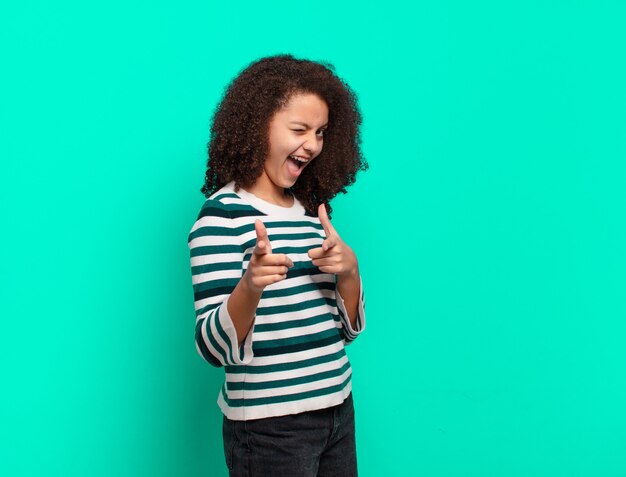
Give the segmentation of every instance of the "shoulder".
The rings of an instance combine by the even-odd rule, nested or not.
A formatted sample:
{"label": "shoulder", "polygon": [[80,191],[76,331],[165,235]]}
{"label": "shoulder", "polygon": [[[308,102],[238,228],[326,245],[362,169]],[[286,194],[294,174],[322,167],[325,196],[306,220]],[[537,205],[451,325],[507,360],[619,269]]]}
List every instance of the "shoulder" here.
{"label": "shoulder", "polygon": [[196,220],[199,221],[206,218],[220,218],[227,219],[232,218],[230,211],[231,208],[226,204],[219,200],[209,198],[205,201],[200,210]]}
{"label": "shoulder", "polygon": [[229,183],[227,184],[207,198],[203,204],[198,215],[197,220],[200,220],[204,217],[231,218],[230,211],[233,209],[230,205],[232,201],[237,198]]}
{"label": "shoulder", "polygon": [[197,220],[207,217],[223,218],[230,219],[239,217],[237,212],[245,205],[239,196],[234,192],[234,183],[231,182],[227,184],[207,198],[202,206],[198,215]]}
{"label": "shoulder", "polygon": [[203,236],[236,236],[241,234],[247,232],[250,227],[254,228],[253,222],[255,217],[259,215],[259,212],[243,201],[235,192],[233,188],[233,183],[229,183],[208,197],[202,205],[199,213],[189,235],[188,240],[190,242],[195,238]]}

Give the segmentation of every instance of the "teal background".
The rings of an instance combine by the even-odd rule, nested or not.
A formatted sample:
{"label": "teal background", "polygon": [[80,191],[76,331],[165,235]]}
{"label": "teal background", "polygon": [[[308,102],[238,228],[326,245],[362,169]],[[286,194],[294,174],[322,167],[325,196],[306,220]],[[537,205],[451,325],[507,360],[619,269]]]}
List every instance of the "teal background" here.
{"label": "teal background", "polygon": [[0,11],[2,60],[0,121],[1,309],[0,474],[8,476],[226,476],[221,447],[221,417],[215,401],[224,373],[205,364],[195,352],[193,300],[186,239],[200,206],[209,120],[225,86],[240,69],[259,56],[283,53],[332,62],[357,93],[364,116],[363,147],[371,167],[347,193],[334,201],[333,225],[359,256],[367,300],[367,330],[348,350],[353,366],[360,476],[378,476],[626,476],[625,180],[625,3],[616,1],[432,2],[200,2],[30,2],[4,3]]}

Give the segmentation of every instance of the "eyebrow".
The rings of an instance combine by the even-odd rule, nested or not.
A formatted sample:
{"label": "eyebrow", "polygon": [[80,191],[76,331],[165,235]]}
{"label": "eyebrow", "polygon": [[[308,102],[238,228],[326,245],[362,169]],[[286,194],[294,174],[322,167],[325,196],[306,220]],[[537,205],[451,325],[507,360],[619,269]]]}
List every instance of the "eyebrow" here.
{"label": "eyebrow", "polygon": [[[309,125],[303,122],[297,121],[291,121],[291,123],[296,124],[302,125],[303,126],[307,128],[311,128]],[[320,129],[325,128],[328,126],[328,122],[320,127]]]}

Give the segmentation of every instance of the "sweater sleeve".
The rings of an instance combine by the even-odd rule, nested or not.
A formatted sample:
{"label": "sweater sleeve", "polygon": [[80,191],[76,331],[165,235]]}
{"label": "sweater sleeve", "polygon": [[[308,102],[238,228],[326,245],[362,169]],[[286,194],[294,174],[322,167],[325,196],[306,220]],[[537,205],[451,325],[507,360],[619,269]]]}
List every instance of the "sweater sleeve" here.
{"label": "sweater sleeve", "polygon": [[357,309],[357,314],[355,327],[353,328],[349,319],[344,300],[336,287],[336,295],[337,307],[341,325],[340,329],[345,345],[349,344],[356,339],[361,332],[365,330],[365,303],[362,279],[360,276],[360,294]]}
{"label": "sweater sleeve", "polygon": [[241,346],[239,346],[236,330],[229,314],[227,304],[232,292],[243,275],[243,252],[239,243],[239,239],[228,211],[223,204],[215,200],[207,200],[191,230],[188,240],[190,252],[192,279],[196,315],[195,340],[197,351],[212,366],[239,365],[249,363],[253,357],[252,348],[252,332],[248,334]]}

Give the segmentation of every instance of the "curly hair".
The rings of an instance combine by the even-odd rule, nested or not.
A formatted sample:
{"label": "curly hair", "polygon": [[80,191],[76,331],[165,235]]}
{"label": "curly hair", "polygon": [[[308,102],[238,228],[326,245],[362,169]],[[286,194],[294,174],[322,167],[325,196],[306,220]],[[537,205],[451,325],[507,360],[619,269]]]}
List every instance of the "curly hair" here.
{"label": "curly hair", "polygon": [[275,113],[285,106],[293,95],[305,93],[315,94],[326,102],[329,111],[328,124],[321,153],[302,173],[290,191],[303,205],[307,213],[317,217],[317,206],[324,202],[329,216],[332,212],[329,201],[339,193],[346,193],[346,187],[354,183],[358,170],[368,170],[368,165],[362,154],[359,127],[362,121],[356,95],[346,83],[334,74],[335,67],[329,63],[321,63],[295,58],[291,55],[277,55],[259,59],[249,65],[226,87],[225,95],[216,108],[212,119],[211,136],[208,146],[208,159],[204,185],[201,191],[207,198],[228,182],[234,181],[236,189],[253,184],[262,173],[264,163],[269,151],[269,124]]}

